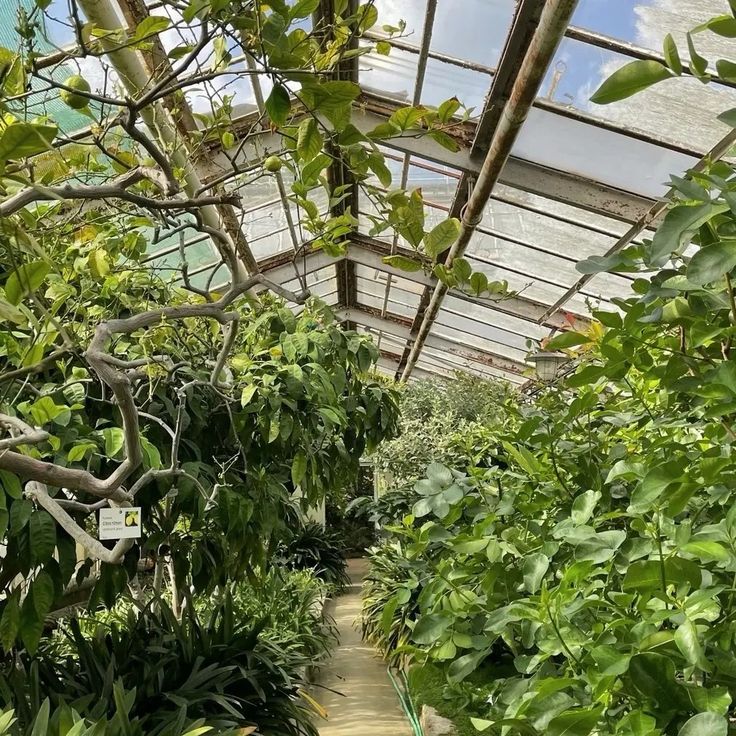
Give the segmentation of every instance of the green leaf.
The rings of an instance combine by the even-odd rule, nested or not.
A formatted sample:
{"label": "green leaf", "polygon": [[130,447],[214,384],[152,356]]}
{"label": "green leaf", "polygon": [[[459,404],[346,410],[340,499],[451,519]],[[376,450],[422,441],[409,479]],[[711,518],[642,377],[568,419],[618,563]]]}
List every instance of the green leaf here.
{"label": "green leaf", "polygon": [[702,248],[695,253],[688,264],[686,273],[688,281],[694,284],[703,285],[716,281],[736,267],[736,240],[724,240]]}
{"label": "green leaf", "polygon": [[13,594],[8,598],[0,620],[0,644],[6,652],[12,647],[18,634],[20,625],[20,608],[17,595]]}
{"label": "green leaf", "polygon": [[419,106],[417,107],[405,107],[397,109],[390,117],[388,121],[401,131],[405,131],[414,128],[415,126],[427,112],[426,108]]}
{"label": "green leaf", "polygon": [[717,118],[719,121],[732,128],[736,128],[736,108],[732,108],[728,110],[721,113]]}
{"label": "green leaf", "polygon": [[306,474],[307,466],[307,458],[304,452],[298,451],[293,459],[291,469],[291,477],[294,487],[299,486]]}
{"label": "green leaf", "polygon": [[160,33],[168,28],[171,22],[169,18],[164,16],[157,16],[149,15],[137,25],[133,38],[134,41],[140,41]]}
{"label": "green leaf", "polygon": [[681,478],[682,472],[678,465],[667,464],[651,468],[631,495],[628,513],[637,514],[648,511],[667,488]]}
{"label": "green leaf", "polygon": [[708,711],[724,715],[727,713],[732,701],[731,695],[726,687],[718,686],[707,688],[703,686],[694,684],[684,684],[691,702],[695,709],[701,712]]}
{"label": "green leaf", "polygon": [[318,128],[317,121],[311,117],[302,122],[299,126],[297,133],[297,154],[303,163],[307,163],[316,157],[322,151],[323,145],[323,137]]}
{"label": "green leaf", "polygon": [[526,556],[523,567],[524,588],[531,594],[535,594],[539,589],[544,578],[549,568],[549,558],[545,555],[541,553],[533,553]]}
{"label": "green leaf", "polygon": [[720,561],[727,561],[731,558],[731,554],[720,542],[704,540],[701,541],[697,540],[689,542],[681,547],[682,551],[695,557],[703,562]]}
{"label": "green leaf", "polygon": [[668,708],[676,697],[675,664],[669,657],[651,652],[645,652],[636,655],[631,659],[628,672],[634,686],[640,693],[663,707]]}
{"label": "green leaf", "polygon": [[33,509],[33,505],[31,501],[27,499],[20,499],[13,502],[10,508],[9,516],[10,528],[10,534],[14,536],[18,534],[25,527],[29,520]]}
{"label": "green leaf", "polygon": [[441,103],[438,109],[438,117],[441,122],[446,123],[450,121],[460,107],[460,102],[455,96]]}
{"label": "green leaf", "polygon": [[[659,560],[637,560],[630,565],[623,580],[622,587],[624,591],[649,591],[656,590],[662,594],[662,570]],[[701,579],[700,569],[697,564],[683,558],[672,557],[664,561],[664,581],[666,585],[689,583],[694,590],[700,585]]]}
{"label": "green leaf", "polygon": [[605,80],[591,98],[592,103],[604,105],[625,99],[655,84],[671,77],[671,72],[659,62],[652,60],[637,60],[627,64],[615,72]]}
{"label": "green leaf", "polygon": [[22,499],[22,487],[18,476],[6,470],[0,470],[0,484],[7,495],[14,499]]}
{"label": "green leaf", "polygon": [[728,732],[728,722],[725,717],[709,712],[698,714],[689,719],[678,732],[678,736],[727,736]]}
{"label": "green leaf", "polygon": [[587,523],[591,517],[596,506],[601,497],[601,493],[593,490],[589,490],[584,493],[576,497],[572,504],[571,519],[575,525],[582,525]]}
{"label": "green leaf", "polygon": [[447,133],[441,130],[431,130],[427,135],[444,148],[452,152],[458,152],[460,149],[458,142]]}
{"label": "green leaf", "polygon": [[21,266],[10,274],[5,284],[5,294],[8,301],[13,305],[18,305],[23,297],[37,290],[43,283],[50,269],[49,265],[43,261],[34,261]]}
{"label": "green leaf", "polygon": [[0,320],[12,322],[19,325],[23,325],[27,323],[27,318],[23,312],[16,307],[12,305],[4,298],[0,294]]}
{"label": "green leaf", "polygon": [[716,63],[716,69],[719,77],[728,82],[736,82],[736,62],[732,62],[724,59],[719,59]]}
{"label": "green leaf", "polygon": [[63,426],[67,426],[71,418],[71,412],[68,406],[64,405],[56,404],[50,396],[43,396],[30,406],[30,413],[34,421],[37,425],[42,426],[51,422]]}
{"label": "green leaf", "polygon": [[736,38],[736,20],[734,17],[726,15],[723,15],[710,19],[706,24],[710,31],[720,36],[727,38]]}
{"label": "green leaf", "polygon": [[56,543],[56,525],[54,520],[49,513],[44,510],[40,509],[32,513],[29,522],[29,529],[31,549],[31,559],[34,564],[42,564],[48,561],[52,556]]}
{"label": "green leaf", "polygon": [[116,457],[122,450],[124,446],[124,433],[122,429],[118,427],[112,427],[103,429],[104,446],[104,450],[107,457],[112,458]]}
{"label": "green leaf", "polygon": [[143,465],[146,470],[151,469],[157,470],[161,468],[162,464],[161,454],[157,447],[153,444],[145,437],[141,437],[140,442],[143,455]]}
{"label": "green leaf", "polygon": [[476,271],[471,275],[469,283],[472,291],[475,295],[479,296],[485,292],[488,288],[488,278],[484,272]]}
{"label": "green leaf", "polygon": [[572,709],[564,712],[551,720],[545,732],[545,736],[588,736],[598,723],[601,717],[603,710],[603,705],[590,708],[582,709]]}
{"label": "green leaf", "polygon": [[14,122],[7,126],[0,135],[0,161],[4,161],[23,158],[50,150],[58,130],[56,124],[46,123],[38,123]]}
{"label": "green leaf", "polygon": [[299,0],[289,11],[290,19],[296,19],[307,18],[315,12],[319,6],[319,0]]}
{"label": "green leaf", "polygon": [[690,620],[686,620],[675,630],[674,641],[678,648],[690,665],[697,667],[702,670],[708,672],[711,668],[706,659],[700,641],[696,626]]}
{"label": "green leaf", "polygon": [[364,4],[360,5],[356,14],[359,20],[358,28],[361,33],[364,33],[374,26],[378,21],[378,11],[376,7],[372,4]]}
{"label": "green leaf", "polygon": [[650,259],[654,266],[663,266],[674,252],[679,252],[692,236],[702,225],[713,217],[728,210],[728,205],[709,203],[694,205],[678,205],[669,210],[652,239]]}
{"label": "green leaf", "polygon": [[47,736],[50,731],[49,726],[50,706],[50,702],[48,698],[45,698],[34,720],[30,736]]}
{"label": "green leaf", "polygon": [[424,614],[419,619],[412,634],[412,639],[419,644],[434,644],[451,625],[453,621],[452,617],[446,614]]}
{"label": "green leaf", "polygon": [[249,384],[243,388],[241,395],[241,406],[244,407],[248,405],[256,393],[257,391],[257,386],[254,384]]}
{"label": "green leaf", "polygon": [[462,229],[460,221],[456,218],[450,218],[440,223],[424,236],[424,247],[425,251],[430,258],[435,259],[442,253],[448,249],[458,238]]}
{"label": "green leaf", "polygon": [[472,652],[464,655],[454,660],[448,668],[447,673],[448,680],[452,683],[457,683],[462,681],[478,668],[482,661],[488,657],[490,649],[483,649],[483,650]]}
{"label": "green leaf", "polygon": [[33,601],[33,595],[32,590],[24,600],[21,612],[19,631],[19,635],[24,645],[32,655],[35,653],[43,631],[44,619],[37,615]]}
{"label": "green leaf", "polygon": [[589,336],[573,331],[566,331],[556,336],[545,345],[545,349],[553,352],[559,350],[590,343],[593,340]]}
{"label": "green leaf", "polygon": [[698,53],[695,47],[691,33],[687,33],[686,35],[690,59],[690,67],[696,76],[702,78],[706,77],[708,65],[708,60],[706,59]]}
{"label": "green leaf", "polygon": [[384,157],[380,154],[375,153],[368,156],[366,162],[371,171],[375,174],[383,187],[388,188],[392,182],[392,175],[390,170],[385,163]]}
{"label": "green leaf", "polygon": [[265,103],[265,107],[270,119],[274,125],[280,127],[286,124],[289,114],[291,106],[290,96],[287,89],[281,84],[277,83],[273,87]]}
{"label": "green leaf", "polygon": [[420,260],[416,260],[402,255],[392,255],[383,257],[382,262],[390,266],[399,269],[403,271],[412,272],[418,271],[422,269],[422,264]]}
{"label": "green leaf", "polygon": [[384,635],[388,636],[390,632],[393,621],[394,615],[399,605],[399,600],[397,595],[393,595],[389,600],[384,607],[381,616],[381,629],[384,633]]}
{"label": "green leaf", "polygon": [[665,37],[663,47],[664,56],[668,67],[677,75],[682,75],[683,68],[679,52],[676,44],[672,35],[668,33]]}
{"label": "green leaf", "polygon": [[53,581],[48,572],[42,570],[32,582],[33,600],[34,605],[37,615],[42,618],[46,617],[50,611],[54,598],[54,586]]}
{"label": "green leaf", "polygon": [[392,48],[391,44],[387,41],[382,40],[377,42],[375,48],[377,54],[384,56],[389,56],[391,52]]}

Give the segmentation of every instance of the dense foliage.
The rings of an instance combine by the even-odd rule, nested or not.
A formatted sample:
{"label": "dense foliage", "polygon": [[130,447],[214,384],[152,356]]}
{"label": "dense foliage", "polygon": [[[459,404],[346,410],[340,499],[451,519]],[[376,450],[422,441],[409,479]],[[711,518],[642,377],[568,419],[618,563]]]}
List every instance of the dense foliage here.
{"label": "dense foliage", "polygon": [[[444,669],[447,696],[472,715],[475,729],[491,733],[557,736],[725,736],[733,731],[733,701],[736,691],[734,572],[736,568],[735,432],[736,390],[734,359],[736,297],[733,289],[736,173],[732,164],[721,160],[672,179],[674,201],[653,238],[608,256],[591,258],[578,266],[583,273],[612,270],[637,274],[630,299],[616,300],[617,311],[593,313],[596,321],[587,332],[566,332],[549,341],[547,349],[569,350],[574,370],[564,379],[537,391],[533,404],[506,404],[500,422],[489,428],[486,449],[469,464],[463,453],[430,464],[415,489],[411,513],[394,519],[392,540],[375,551],[375,575],[369,581],[366,623],[370,636],[395,655]],[[595,98],[602,103],[683,72],[676,47],[669,36],[665,48],[669,70],[655,62],[634,62],[605,83]],[[730,35],[736,21],[727,14],[695,30]],[[707,83],[706,60],[698,56],[690,36],[691,69]],[[733,110],[720,119],[732,123]]]}
{"label": "dense foliage", "polygon": [[331,593],[340,593],[350,582],[347,570],[347,563],[340,539],[334,531],[317,522],[311,521],[300,524],[278,549],[276,563],[293,570],[308,570],[325,583]]}
{"label": "dense foliage", "polygon": [[[69,708],[90,722],[115,721],[122,708],[144,733],[179,734],[203,721],[220,730],[251,724],[262,734],[313,733],[311,700],[301,694],[308,668],[316,666],[327,656],[334,633],[321,616],[325,586],[310,573],[287,573],[274,570],[260,577],[255,584],[241,583],[223,591],[220,603],[202,597],[185,608],[180,621],[161,600],[144,605],[133,600],[120,601],[115,609],[92,616],[62,621],[53,637],[44,639],[34,658],[20,651],[14,664],[7,663],[0,678],[0,689],[14,705],[17,727],[29,729],[45,697],[53,710]],[[115,694],[116,688],[125,693],[124,706]]]}

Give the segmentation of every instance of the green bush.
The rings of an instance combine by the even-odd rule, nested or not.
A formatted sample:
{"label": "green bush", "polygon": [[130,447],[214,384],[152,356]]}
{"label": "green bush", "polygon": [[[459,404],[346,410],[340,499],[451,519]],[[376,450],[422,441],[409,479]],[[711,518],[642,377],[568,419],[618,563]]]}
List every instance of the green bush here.
{"label": "green bush", "polygon": [[289,539],[282,543],[279,548],[276,562],[291,570],[310,570],[329,587],[330,593],[339,593],[351,583],[347,570],[347,562],[338,535],[316,522],[308,521],[302,524]]}
{"label": "green bush", "polygon": [[307,705],[300,698],[301,674],[287,670],[288,656],[279,662],[273,654],[275,643],[265,646],[259,643],[269,617],[256,621],[240,620],[229,595],[206,616],[200,616],[193,607],[186,608],[180,622],[163,602],[155,601],[142,609],[130,611],[123,625],[116,621],[99,625],[91,636],[86,636],[74,618],[65,626],[66,652],[55,642],[43,642],[36,657],[19,652],[13,665],[8,662],[0,682],[0,689],[14,708],[20,724],[25,728],[40,708],[42,697],[48,697],[54,707],[66,704],[91,721],[113,718],[120,708],[114,696],[117,682],[130,700],[129,717],[137,720],[148,735],[167,734],[172,721],[185,722],[200,718],[220,728],[254,726],[265,736],[312,736],[316,734]]}

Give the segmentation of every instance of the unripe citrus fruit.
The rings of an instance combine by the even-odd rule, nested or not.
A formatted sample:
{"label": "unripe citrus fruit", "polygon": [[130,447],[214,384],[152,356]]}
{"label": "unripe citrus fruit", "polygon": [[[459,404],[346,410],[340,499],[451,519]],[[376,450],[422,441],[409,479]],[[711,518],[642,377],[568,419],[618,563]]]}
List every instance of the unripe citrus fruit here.
{"label": "unripe citrus fruit", "polygon": [[273,173],[277,172],[282,168],[283,162],[281,158],[277,156],[273,155],[265,159],[264,164],[264,168],[268,171]]}
{"label": "unripe citrus fruit", "polygon": [[63,102],[70,107],[78,110],[87,107],[90,99],[75,92],[89,93],[91,90],[89,83],[80,75],[74,75],[65,80],[64,85],[71,89],[61,89],[60,96]]}

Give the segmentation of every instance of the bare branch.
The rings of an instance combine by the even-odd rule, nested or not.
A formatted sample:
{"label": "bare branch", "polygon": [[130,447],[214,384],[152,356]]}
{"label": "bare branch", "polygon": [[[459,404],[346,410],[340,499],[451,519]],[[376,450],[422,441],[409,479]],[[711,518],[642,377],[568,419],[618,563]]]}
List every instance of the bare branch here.
{"label": "bare branch", "polygon": [[37,444],[47,440],[50,436],[48,432],[38,429],[32,427],[19,418],[4,414],[0,414],[0,426],[4,427],[15,432],[14,436],[6,439],[0,440],[0,450],[5,450],[22,445],[26,445]]}
{"label": "bare branch", "polygon": [[236,194],[216,197],[202,197],[194,199],[157,199],[128,191],[127,188],[145,179],[153,180],[157,185],[161,185],[162,174],[154,169],[138,167],[113,180],[110,184],[100,185],[84,185],[72,186],[68,184],[50,187],[33,186],[19,192],[0,203],[0,217],[6,217],[13,214],[29,204],[40,201],[69,200],[79,199],[84,200],[119,199],[153,210],[183,210],[219,204],[239,204],[239,198]]}

